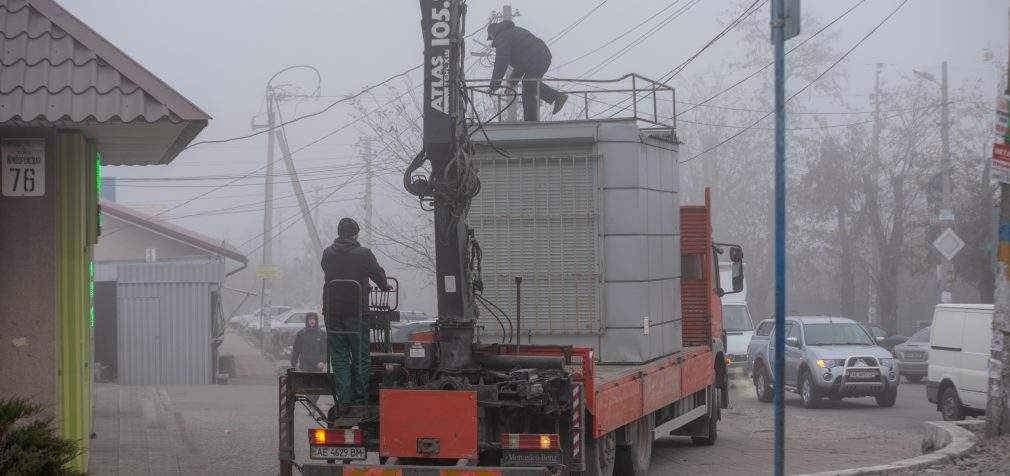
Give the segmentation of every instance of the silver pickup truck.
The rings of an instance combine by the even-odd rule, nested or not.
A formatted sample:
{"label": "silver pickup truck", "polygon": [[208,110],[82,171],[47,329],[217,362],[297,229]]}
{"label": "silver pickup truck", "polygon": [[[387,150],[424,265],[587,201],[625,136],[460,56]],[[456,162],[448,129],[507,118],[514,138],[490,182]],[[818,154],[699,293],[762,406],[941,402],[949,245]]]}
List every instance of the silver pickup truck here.
{"label": "silver pickup truck", "polygon": [[[873,396],[880,407],[892,407],[896,401],[899,378],[898,364],[890,352],[879,346],[860,324],[850,319],[833,317],[791,317],[786,317],[785,378],[784,384],[787,390],[799,393],[806,408],[816,408],[824,396],[836,401],[843,398]],[[748,372],[754,382],[758,399],[765,402],[772,401],[772,382],[771,357],[774,353],[774,320],[768,319],[760,323],[748,346]]]}

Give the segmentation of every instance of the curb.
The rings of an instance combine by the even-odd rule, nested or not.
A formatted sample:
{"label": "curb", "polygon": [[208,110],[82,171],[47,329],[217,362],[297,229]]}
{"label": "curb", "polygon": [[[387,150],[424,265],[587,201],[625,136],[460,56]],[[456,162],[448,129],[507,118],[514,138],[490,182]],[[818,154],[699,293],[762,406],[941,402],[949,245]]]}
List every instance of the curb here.
{"label": "curb", "polygon": [[965,455],[975,449],[976,441],[974,432],[984,430],[985,420],[951,422],[944,421],[930,422],[924,422],[925,432],[922,442],[923,455],[887,464],[842,470],[815,473],[804,476],[836,476],[881,475],[890,474],[902,471],[919,470],[931,466],[944,463],[951,459]]}

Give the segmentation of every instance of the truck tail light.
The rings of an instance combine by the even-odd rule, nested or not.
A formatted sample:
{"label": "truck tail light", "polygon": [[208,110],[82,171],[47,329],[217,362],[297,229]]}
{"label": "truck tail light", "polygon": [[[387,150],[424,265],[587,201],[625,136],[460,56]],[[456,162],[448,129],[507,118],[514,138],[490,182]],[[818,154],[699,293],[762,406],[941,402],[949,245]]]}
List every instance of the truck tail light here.
{"label": "truck tail light", "polygon": [[502,449],[509,450],[556,450],[560,449],[560,442],[558,434],[537,434],[515,433],[509,433],[501,435],[501,443]]}
{"label": "truck tail light", "polygon": [[308,429],[308,435],[310,443],[316,445],[358,445],[362,444],[362,433],[360,429],[339,429],[317,428]]}

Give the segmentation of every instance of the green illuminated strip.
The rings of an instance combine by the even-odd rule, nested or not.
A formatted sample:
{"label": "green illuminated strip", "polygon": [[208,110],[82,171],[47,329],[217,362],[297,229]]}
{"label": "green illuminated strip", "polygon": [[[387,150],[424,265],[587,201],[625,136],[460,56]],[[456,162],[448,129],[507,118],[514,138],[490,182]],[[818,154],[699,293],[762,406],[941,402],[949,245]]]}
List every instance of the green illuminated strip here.
{"label": "green illuminated strip", "polygon": [[[96,152],[95,168],[96,186],[96,201],[100,202],[102,194],[101,158],[101,152]],[[98,212],[97,222],[98,228],[96,232],[101,236],[102,224],[102,214]]]}

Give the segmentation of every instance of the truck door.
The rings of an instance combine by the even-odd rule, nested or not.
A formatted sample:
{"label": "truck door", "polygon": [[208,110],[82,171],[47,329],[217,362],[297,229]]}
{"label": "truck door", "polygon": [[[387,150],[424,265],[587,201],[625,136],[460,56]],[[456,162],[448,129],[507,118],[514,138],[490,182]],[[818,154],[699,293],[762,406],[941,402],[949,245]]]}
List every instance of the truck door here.
{"label": "truck door", "polygon": [[790,385],[798,385],[798,375],[799,367],[802,361],[802,342],[800,334],[800,325],[795,323],[787,323],[787,330],[786,335],[787,339],[793,338],[797,339],[796,344],[790,344],[787,342],[785,349],[785,359],[786,383]]}

